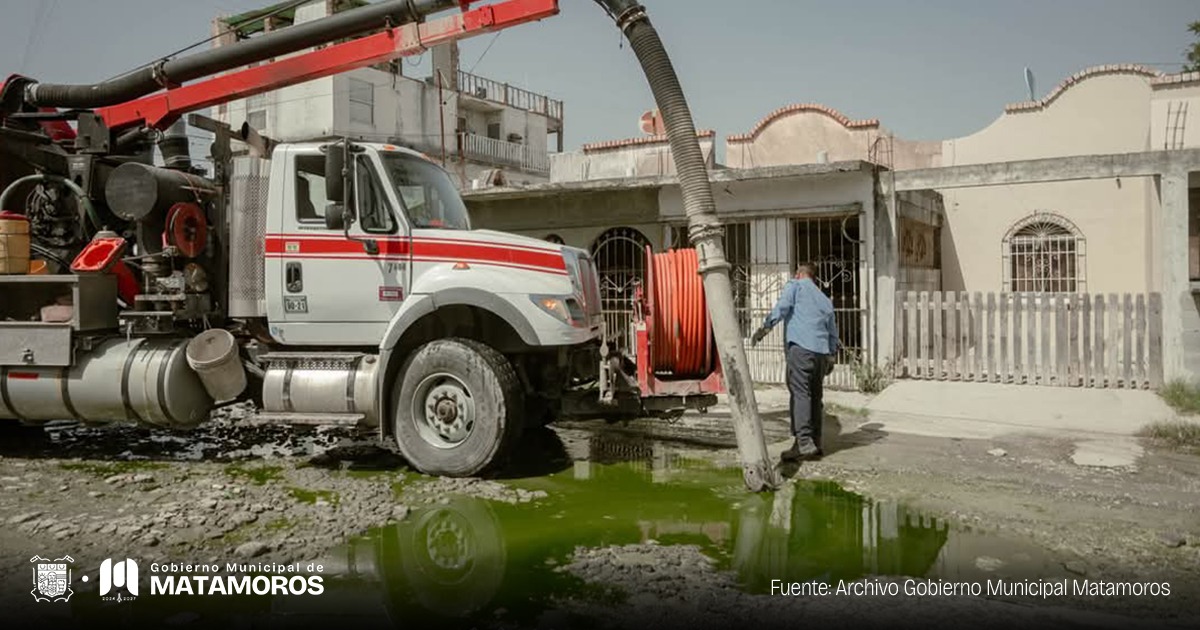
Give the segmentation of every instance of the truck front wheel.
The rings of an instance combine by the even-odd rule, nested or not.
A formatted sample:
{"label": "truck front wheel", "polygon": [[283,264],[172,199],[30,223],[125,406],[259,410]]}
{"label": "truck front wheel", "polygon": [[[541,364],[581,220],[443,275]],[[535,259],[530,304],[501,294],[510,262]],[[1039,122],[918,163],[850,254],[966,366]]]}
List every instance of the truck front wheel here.
{"label": "truck front wheel", "polygon": [[395,434],[400,451],[415,469],[428,474],[456,477],[476,476],[501,466],[522,431],[523,396],[518,377],[511,363],[495,349],[476,341],[456,338],[432,341],[417,349],[407,360],[394,386]]}

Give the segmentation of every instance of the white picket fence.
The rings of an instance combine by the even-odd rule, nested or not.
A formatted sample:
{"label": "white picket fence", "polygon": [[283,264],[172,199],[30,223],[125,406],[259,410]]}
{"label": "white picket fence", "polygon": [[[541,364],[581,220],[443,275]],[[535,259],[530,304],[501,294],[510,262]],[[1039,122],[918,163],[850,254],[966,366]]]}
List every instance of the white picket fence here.
{"label": "white picket fence", "polygon": [[933,292],[898,292],[895,323],[897,376],[903,378],[1105,388],[1150,388],[1163,384],[1161,294],[1068,294]]}

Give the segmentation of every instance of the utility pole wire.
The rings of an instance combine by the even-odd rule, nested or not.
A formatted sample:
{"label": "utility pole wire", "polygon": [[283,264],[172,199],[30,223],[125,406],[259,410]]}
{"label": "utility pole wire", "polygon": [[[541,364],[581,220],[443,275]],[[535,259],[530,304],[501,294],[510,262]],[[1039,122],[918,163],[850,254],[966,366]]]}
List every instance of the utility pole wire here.
{"label": "utility pole wire", "polygon": [[495,35],[491,41],[480,56],[472,66],[470,70],[468,70],[468,74],[473,74],[475,69],[479,64],[483,60],[503,31],[497,31]]}
{"label": "utility pole wire", "polygon": [[49,5],[46,0],[42,0],[35,11],[33,23],[28,34],[27,40],[18,69],[18,73],[25,73],[27,69],[30,55],[38,46],[37,45],[42,40],[39,36],[45,27],[56,7],[58,0],[49,0]]}

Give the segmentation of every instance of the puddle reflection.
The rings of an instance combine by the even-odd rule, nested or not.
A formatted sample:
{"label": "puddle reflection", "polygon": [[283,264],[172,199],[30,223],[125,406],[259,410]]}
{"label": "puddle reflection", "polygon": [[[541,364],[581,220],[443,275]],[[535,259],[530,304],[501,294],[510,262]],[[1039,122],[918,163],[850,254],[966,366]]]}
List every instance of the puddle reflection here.
{"label": "puddle reflection", "polygon": [[372,588],[379,591],[379,604],[392,619],[464,627],[501,617],[507,622],[531,623],[560,596],[587,596],[586,585],[558,569],[577,547],[598,547],[655,541],[661,544],[696,544],[737,575],[746,590],[769,593],[770,581],[853,580],[869,575],[925,576],[947,563],[940,554],[952,533],[946,524],[909,511],[899,504],[870,502],[831,483],[798,483],[772,495],[746,495],[739,470],[714,468],[708,460],[667,445],[597,437],[587,442],[585,453],[575,444],[573,465],[554,475],[510,482],[525,489],[545,491],[548,496],[532,504],[515,505],[463,497],[414,511],[406,521],[383,529],[338,551],[327,564],[341,568],[341,577],[331,581],[327,597],[336,597],[344,589],[355,597]]}
{"label": "puddle reflection", "polygon": [[350,623],[356,628],[435,624],[443,628],[532,625],[560,598],[612,597],[560,570],[578,547],[602,547],[654,541],[661,545],[697,544],[722,567],[735,572],[746,591],[768,593],[772,580],[837,582],[877,575],[962,579],[1006,577],[1049,577],[1055,570],[1037,550],[1010,541],[959,530],[895,503],[874,502],[827,482],[799,482],[773,494],[747,495],[739,469],[715,467],[710,456],[671,445],[597,435],[556,445],[563,459],[552,474],[507,481],[520,489],[545,491],[547,497],[521,505],[467,497],[435,497],[433,503],[417,505],[403,522],[371,532],[322,557],[325,592],[317,597],[229,598],[185,600],[153,598],[107,612],[122,620],[188,626],[228,622],[221,627],[329,627],[330,623]]}

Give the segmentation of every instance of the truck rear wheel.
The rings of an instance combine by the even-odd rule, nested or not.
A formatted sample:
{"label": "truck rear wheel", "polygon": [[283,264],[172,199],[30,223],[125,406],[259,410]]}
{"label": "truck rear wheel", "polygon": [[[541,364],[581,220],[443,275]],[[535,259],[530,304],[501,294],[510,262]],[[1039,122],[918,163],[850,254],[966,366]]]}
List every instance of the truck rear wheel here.
{"label": "truck rear wheel", "polygon": [[456,477],[474,476],[493,470],[503,464],[522,431],[523,395],[516,372],[510,362],[493,348],[473,340],[453,338],[433,341],[417,349],[408,359],[394,386],[394,431],[399,449],[413,467],[424,473]]}

